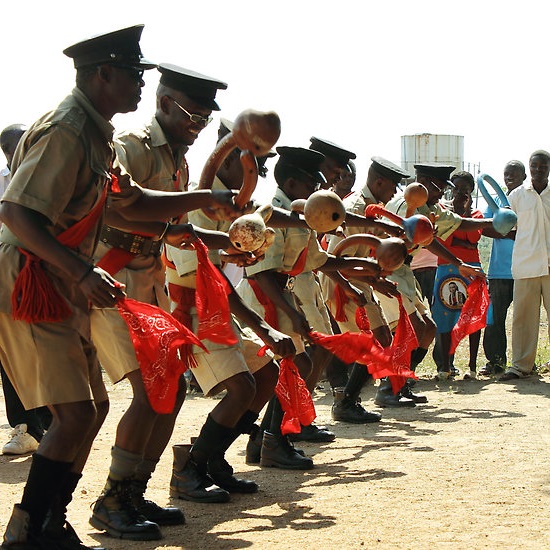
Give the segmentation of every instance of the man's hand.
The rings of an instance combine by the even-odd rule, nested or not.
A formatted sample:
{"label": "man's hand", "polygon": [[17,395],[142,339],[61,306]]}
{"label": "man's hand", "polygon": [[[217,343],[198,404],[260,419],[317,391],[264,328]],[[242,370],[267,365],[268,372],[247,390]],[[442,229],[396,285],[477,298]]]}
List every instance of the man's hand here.
{"label": "man's hand", "polygon": [[233,200],[238,193],[238,191],[232,190],[212,190],[212,202],[211,209],[216,211],[218,219],[231,221],[243,215],[251,212],[253,208],[252,200],[242,208],[238,208]]}
{"label": "man's hand", "polygon": [[466,264],[461,264],[458,268],[460,275],[467,279],[472,280],[478,277],[486,279],[486,275],[479,266],[477,267]]}
{"label": "man's hand", "polygon": [[296,353],[296,349],[291,337],[276,330],[271,327],[267,334],[263,338],[265,342],[275,354],[284,357],[293,357]]}
{"label": "man's hand", "polygon": [[236,265],[239,267],[245,267],[253,265],[260,261],[261,257],[256,257],[253,253],[249,252],[243,252],[231,247],[222,252],[221,250],[220,254],[221,260],[225,263],[231,263]]}
{"label": "man's hand", "polygon": [[347,285],[341,285],[343,290],[346,297],[354,302],[358,307],[362,307],[366,305],[367,301],[365,296],[363,292],[359,289],[350,283]]}
{"label": "man's hand", "polygon": [[170,225],[165,234],[164,241],[168,244],[177,248],[189,250],[193,249],[193,244],[198,238],[192,225],[193,224],[179,224],[175,225]]}
{"label": "man's hand", "polygon": [[381,220],[372,220],[373,226],[382,231],[394,237],[403,238],[405,234],[404,229],[400,226],[396,224],[390,222],[386,222]]}
{"label": "man's hand", "polygon": [[98,308],[112,308],[118,300],[125,297],[124,286],[113,278],[104,270],[96,266],[91,266],[88,272],[84,274],[83,278],[77,283],[81,290],[91,303],[94,306]]}
{"label": "man's hand", "polygon": [[295,332],[301,335],[304,339],[309,340],[309,334],[312,330],[307,320],[304,315],[297,311],[293,311],[295,312],[289,315],[291,319],[292,325]]}
{"label": "man's hand", "polygon": [[372,281],[369,281],[373,289],[382,294],[390,298],[397,297],[399,293],[397,289],[397,284],[384,278],[373,278]]}

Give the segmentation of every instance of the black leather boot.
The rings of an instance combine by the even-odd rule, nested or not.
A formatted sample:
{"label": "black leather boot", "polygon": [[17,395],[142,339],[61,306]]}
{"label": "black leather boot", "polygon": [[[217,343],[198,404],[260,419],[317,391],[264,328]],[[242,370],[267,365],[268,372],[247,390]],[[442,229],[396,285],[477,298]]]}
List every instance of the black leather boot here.
{"label": "black leather boot", "polygon": [[[67,507],[72,500],[73,493],[81,477],[81,474],[69,473],[64,480],[57,495],[54,499],[45,521],[43,529],[44,534],[55,548],[59,550],[91,550],[91,547],[85,546],[80,539],[71,524],[66,520]],[[103,547],[94,546],[93,550],[105,550]]]}
{"label": "black leather boot", "polygon": [[412,385],[407,381],[399,393],[403,398],[411,399],[414,403],[421,404],[429,402],[427,398],[424,394],[417,394],[412,391]]}
{"label": "black leather boot", "polygon": [[228,502],[230,498],[230,493],[214,484],[211,478],[204,472],[200,472],[198,467],[191,457],[191,445],[173,445],[174,461],[172,475],[170,483],[170,496],[173,498],[178,498],[194,502],[209,503],[217,503]]}
{"label": "black leather boot", "polygon": [[132,502],[130,487],[131,479],[115,480],[108,478],[106,486],[102,494],[94,505],[90,524],[95,528],[117,538],[129,540],[160,540],[162,536],[158,524],[150,521],[138,513]]}
{"label": "black leather boot", "polygon": [[397,395],[393,393],[391,382],[388,377],[380,380],[380,385],[375,397],[375,404],[382,407],[393,407],[397,408],[408,407],[413,407],[416,405],[414,401],[401,396],[399,393]]}
{"label": "black leather boot", "polygon": [[146,519],[159,525],[180,525],[185,524],[185,518],[183,513],[178,507],[162,507],[150,500],[144,498],[148,481],[134,478],[131,482],[130,487],[132,502],[139,514],[145,517]]}
{"label": "black leather boot", "polygon": [[306,426],[302,426],[300,433],[294,434],[289,434],[290,441],[306,441],[322,443],[323,442],[332,442],[336,438],[335,434],[324,426],[318,426],[314,424]]}
{"label": "black leather boot", "polygon": [[331,415],[334,420],[350,423],[361,424],[379,422],[382,417],[379,413],[365,410],[360,403],[360,398],[354,399],[351,396],[347,395],[344,386],[333,390],[334,401],[331,410]]}
{"label": "black leather boot", "polygon": [[251,433],[247,443],[246,450],[246,456],[245,460],[246,464],[259,464],[260,462],[261,451],[263,436],[263,432],[260,428],[253,433]]}
{"label": "black leather boot", "polygon": [[297,452],[288,440],[286,436],[272,434],[268,432],[264,432],[261,453],[260,465],[264,467],[273,467],[285,469],[300,470],[308,470],[314,468],[313,460]]}
{"label": "black leather boot", "polygon": [[217,485],[230,493],[243,493],[248,494],[258,492],[258,486],[256,482],[251,480],[237,478],[233,475],[234,471],[232,467],[227,461],[223,455],[217,452],[208,459],[208,474]]}

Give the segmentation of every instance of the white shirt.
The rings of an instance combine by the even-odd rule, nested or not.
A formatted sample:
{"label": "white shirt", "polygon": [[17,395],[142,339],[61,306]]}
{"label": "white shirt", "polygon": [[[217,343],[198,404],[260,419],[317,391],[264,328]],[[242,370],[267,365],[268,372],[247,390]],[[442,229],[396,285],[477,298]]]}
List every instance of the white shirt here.
{"label": "white shirt", "polygon": [[514,279],[525,279],[545,276],[549,274],[550,254],[550,187],[546,187],[539,196],[530,180],[512,191],[508,197],[512,210],[516,213],[518,218],[516,235],[512,258],[512,275]]}

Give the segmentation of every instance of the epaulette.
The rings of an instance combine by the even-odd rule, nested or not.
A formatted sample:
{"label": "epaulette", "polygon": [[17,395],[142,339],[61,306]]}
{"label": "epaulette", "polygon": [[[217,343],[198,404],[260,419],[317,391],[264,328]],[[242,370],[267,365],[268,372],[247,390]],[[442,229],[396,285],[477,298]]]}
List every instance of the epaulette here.
{"label": "epaulette", "polygon": [[66,109],[57,110],[53,115],[50,121],[50,124],[61,124],[73,130],[77,136],[82,132],[87,119],[87,117],[84,111],[78,107],[74,106]]}

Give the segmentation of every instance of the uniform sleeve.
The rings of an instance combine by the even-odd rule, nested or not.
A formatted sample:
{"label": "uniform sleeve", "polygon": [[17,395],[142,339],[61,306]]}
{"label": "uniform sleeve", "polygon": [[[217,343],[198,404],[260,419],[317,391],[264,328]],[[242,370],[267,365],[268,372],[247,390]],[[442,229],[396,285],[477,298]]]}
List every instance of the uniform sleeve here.
{"label": "uniform sleeve", "polygon": [[38,212],[42,214],[55,224],[75,194],[75,188],[82,166],[86,161],[86,156],[82,142],[72,129],[59,125],[54,125],[42,130],[37,137],[36,131],[28,135],[26,140],[32,143],[25,153],[24,158],[13,174],[11,184],[3,197],[4,201],[12,202]]}
{"label": "uniform sleeve", "polygon": [[283,269],[284,261],[284,255],[285,237],[283,229],[275,229],[275,239],[272,245],[266,251],[265,259],[252,266],[246,267],[246,274],[251,275],[270,270],[279,270]]}
{"label": "uniform sleeve", "polygon": [[308,249],[305,268],[304,267],[304,271],[311,271],[319,268],[325,264],[328,258],[327,252],[322,249],[318,241],[316,232],[312,230],[312,234],[308,243]]}

